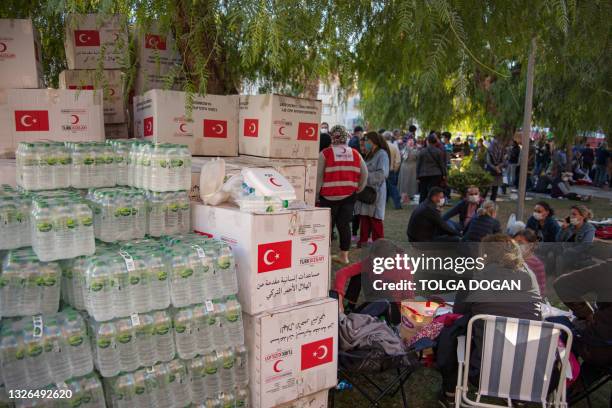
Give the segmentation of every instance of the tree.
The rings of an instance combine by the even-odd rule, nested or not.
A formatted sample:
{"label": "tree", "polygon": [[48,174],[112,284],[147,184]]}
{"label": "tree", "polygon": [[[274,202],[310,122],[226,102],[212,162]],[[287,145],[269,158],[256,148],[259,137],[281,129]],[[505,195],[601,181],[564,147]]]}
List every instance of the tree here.
{"label": "tree", "polygon": [[609,129],[610,113],[610,24],[612,13],[610,2],[577,2],[569,0],[549,1],[494,1],[464,2],[452,0],[414,0],[383,3],[371,8],[367,20],[373,22],[357,46],[358,58],[362,62],[358,67],[360,89],[366,90],[362,98],[366,119],[372,122],[386,122],[401,123],[410,118],[415,118],[428,126],[448,125],[470,115],[480,115],[476,122],[507,138],[511,137],[521,124],[526,62],[531,38],[535,36],[538,46],[535,87],[536,97],[535,115],[538,125],[554,127],[559,134],[576,135],[576,129]]}
{"label": "tree", "polygon": [[[183,60],[182,72],[175,73],[186,77],[185,90],[200,93],[236,93],[245,81],[257,82],[263,89],[282,88],[298,94],[307,90],[312,94],[313,83],[333,72],[348,71],[352,58],[350,38],[352,32],[330,17],[343,12],[345,6],[330,0],[295,1],[275,2],[263,0],[74,0],[4,0],[0,5],[0,18],[32,18],[42,37],[45,76],[49,84],[56,85],[59,72],[66,67],[63,45],[64,19],[67,13],[121,13],[126,27],[147,26],[153,21],[174,34]],[[134,60],[130,59],[124,69],[133,74]]]}

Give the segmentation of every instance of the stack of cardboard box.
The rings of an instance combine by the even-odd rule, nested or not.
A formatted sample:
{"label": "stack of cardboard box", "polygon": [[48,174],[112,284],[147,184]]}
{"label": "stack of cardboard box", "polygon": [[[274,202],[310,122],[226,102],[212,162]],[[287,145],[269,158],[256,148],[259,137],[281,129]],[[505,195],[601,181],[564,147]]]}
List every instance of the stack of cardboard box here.
{"label": "stack of cardboard box", "polygon": [[125,102],[126,98],[125,85],[125,77],[121,70],[128,65],[128,35],[119,15],[105,16],[94,14],[72,14],[67,16],[65,30],[65,47],[68,69],[60,73],[59,84],[61,89],[82,90],[94,90],[103,95],[104,121],[106,139],[128,138],[128,119]]}
{"label": "stack of cardboard box", "polygon": [[72,90],[41,89],[44,85],[41,64],[41,50],[37,31],[29,19],[0,19],[0,154],[4,157],[14,157],[18,142],[37,141],[41,140],[62,141],[104,140],[102,109],[102,99],[89,90],[80,92]]}
{"label": "stack of cardboard box", "polygon": [[[196,232],[223,240],[231,246],[236,260],[240,299],[244,314],[246,344],[249,350],[251,406],[259,408],[281,407],[327,407],[327,389],[336,385],[337,374],[338,316],[337,301],[328,297],[330,274],[330,215],[328,209],[312,207],[277,213],[247,213],[229,205],[211,206],[195,202],[192,206],[192,225]],[[314,205],[321,102],[276,95],[240,96],[238,133],[239,157],[226,159],[226,174],[235,174],[245,167],[274,167],[295,186],[297,198]],[[197,189],[200,167],[207,159],[194,158],[194,171],[193,187]]]}

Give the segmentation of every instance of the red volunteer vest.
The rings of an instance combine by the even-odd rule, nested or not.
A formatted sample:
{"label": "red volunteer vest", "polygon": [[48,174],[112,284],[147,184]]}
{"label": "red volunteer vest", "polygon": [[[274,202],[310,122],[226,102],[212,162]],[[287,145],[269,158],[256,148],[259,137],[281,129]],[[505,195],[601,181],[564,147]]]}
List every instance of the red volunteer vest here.
{"label": "red volunteer vest", "polygon": [[326,163],[320,195],[324,197],[328,197],[349,196],[357,191],[359,183],[361,170],[360,169],[360,155],[357,151],[350,147],[342,145],[338,145],[325,148],[322,152]]}

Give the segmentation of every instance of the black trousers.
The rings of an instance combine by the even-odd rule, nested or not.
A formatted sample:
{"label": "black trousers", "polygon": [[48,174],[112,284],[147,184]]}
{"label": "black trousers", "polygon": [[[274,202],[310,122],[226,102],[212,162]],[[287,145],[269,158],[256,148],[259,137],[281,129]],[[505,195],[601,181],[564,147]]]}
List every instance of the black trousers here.
{"label": "black trousers", "polygon": [[328,200],[321,196],[320,203],[321,207],[326,207],[331,209],[331,227],[333,231],[334,225],[338,231],[341,251],[347,251],[350,249],[351,241],[351,225],[350,225],[353,215],[354,206],[356,199],[356,195],[354,194],[342,200]]}
{"label": "black trousers", "polygon": [[423,202],[427,197],[429,191],[432,187],[436,186],[440,186],[442,180],[442,176],[425,176],[418,179],[419,183],[418,182],[419,196],[419,202]]}

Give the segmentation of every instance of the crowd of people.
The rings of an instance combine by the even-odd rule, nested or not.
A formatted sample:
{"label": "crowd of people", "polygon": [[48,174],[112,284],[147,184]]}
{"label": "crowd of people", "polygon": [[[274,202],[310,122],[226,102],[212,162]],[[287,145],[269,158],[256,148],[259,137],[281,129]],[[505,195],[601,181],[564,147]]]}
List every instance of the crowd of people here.
{"label": "crowd of people", "polygon": [[[541,309],[551,287],[577,319],[571,322],[567,318],[554,320],[569,327],[574,334],[573,352],[585,362],[604,367],[612,365],[612,280],[609,275],[612,258],[611,252],[596,260],[588,255],[596,234],[591,210],[581,202],[571,206],[570,211],[559,218],[548,201],[538,201],[526,222],[518,221],[503,227],[498,218],[497,194],[500,188],[517,188],[522,146],[516,140],[506,145],[496,138],[453,142],[449,133],[430,132],[424,139],[416,136],[417,127],[411,126],[407,133],[383,131],[364,132],[359,126],[351,135],[340,125],[324,131],[329,140],[321,146],[317,188],[319,205],[331,208],[332,224],[338,231],[341,252],[333,259],[345,266],[336,272],[334,291],[338,294],[341,313],[346,305],[359,312],[364,305],[358,306],[364,273],[371,271],[370,258],[384,254],[391,257],[403,250],[384,238],[383,224],[387,199],[391,200],[395,209],[417,198],[419,202],[408,220],[406,232],[410,245],[426,242],[466,242],[487,245],[490,258],[482,275],[519,279],[522,283],[520,291],[505,295],[500,293],[498,301],[480,301],[470,293],[458,293],[453,303],[453,314],[463,317],[451,325],[454,334],[464,332],[471,315],[483,314],[541,321],[544,317]],[[553,148],[550,143],[538,142],[529,145],[528,187],[535,191],[548,179],[551,195],[580,200],[586,199],[560,187],[582,179],[600,187],[610,183],[610,154],[603,143],[594,150],[588,144],[574,148],[569,172],[565,148]],[[451,158],[470,156],[476,163],[492,175],[492,183],[483,190],[477,186],[469,186],[458,203],[443,211],[450,190],[446,182]],[[438,338],[437,363],[443,378],[444,398],[454,401],[457,361],[439,350],[444,347]],[[351,265],[348,254],[358,229],[357,246],[363,246],[372,240],[369,257]],[[399,323],[399,305],[392,302],[391,313],[386,317],[393,323]],[[581,297],[590,293],[601,299],[594,307]],[[554,282],[547,282],[547,277],[554,276]],[[476,348],[482,339],[475,338]]]}

